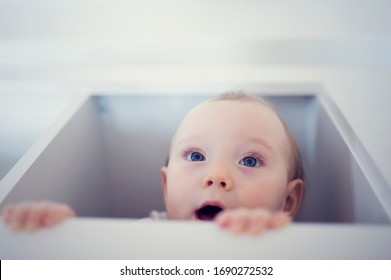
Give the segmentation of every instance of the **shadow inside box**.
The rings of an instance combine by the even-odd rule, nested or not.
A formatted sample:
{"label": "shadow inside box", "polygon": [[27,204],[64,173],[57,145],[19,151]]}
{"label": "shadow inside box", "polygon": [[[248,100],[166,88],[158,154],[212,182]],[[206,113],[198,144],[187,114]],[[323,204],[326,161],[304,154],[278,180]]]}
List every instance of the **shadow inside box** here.
{"label": "shadow inside box", "polygon": [[[20,165],[28,166],[17,181],[6,177],[2,182],[3,186],[2,204],[16,201],[45,199],[65,202],[71,205],[81,217],[123,217],[140,218],[148,216],[151,210],[164,210],[164,205],[160,183],[160,169],[165,163],[171,139],[180,120],[195,105],[214,95],[136,95],[94,94],[80,99],[74,103],[66,118],[57,122],[57,130],[49,137],[42,136],[41,145],[35,149],[36,157],[34,159],[22,157]],[[270,101],[294,134],[302,155],[306,176],[306,190],[304,203],[296,220],[300,222],[334,222],[383,224],[390,222],[391,200],[378,195],[385,191],[389,193],[391,189],[382,178],[375,165],[332,100],[323,92],[306,93],[294,92],[284,92],[269,94],[260,92],[256,94]],[[365,160],[366,165],[361,164],[360,160]]]}

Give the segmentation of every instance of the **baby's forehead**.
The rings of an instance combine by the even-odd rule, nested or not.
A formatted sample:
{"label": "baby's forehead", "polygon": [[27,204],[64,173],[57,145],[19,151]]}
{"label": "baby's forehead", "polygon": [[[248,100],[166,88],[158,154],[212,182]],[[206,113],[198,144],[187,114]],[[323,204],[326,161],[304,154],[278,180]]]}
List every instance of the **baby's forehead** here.
{"label": "baby's forehead", "polygon": [[[268,104],[260,101],[246,100],[217,100],[211,99],[213,100],[208,100],[199,104],[194,107],[189,111],[188,115],[198,113],[202,113],[206,111],[211,111],[218,110],[223,108],[230,109],[234,108],[235,109],[239,109],[245,107],[247,108],[252,107],[254,108],[253,112],[266,112],[277,116],[277,115],[273,108]],[[237,111],[232,111],[233,114]]]}
{"label": "baby's forehead", "polygon": [[238,119],[251,119],[254,121],[260,121],[273,122],[276,126],[276,128],[280,128],[283,124],[280,118],[274,109],[269,105],[260,101],[259,102],[250,100],[251,101],[235,100],[210,100],[199,104],[196,106],[187,114],[183,120],[190,119],[196,122],[202,122],[205,118],[204,116],[214,119],[219,117],[219,115],[224,116],[227,120]]}
{"label": "baby's forehead", "polygon": [[[216,133],[227,131],[234,133],[235,131],[239,132],[250,129],[255,133],[263,134],[263,138],[268,138],[272,133],[274,138],[287,139],[283,123],[274,109],[267,104],[255,101],[231,100],[211,100],[202,103],[193,108],[184,118],[177,130],[176,137],[186,134],[192,134],[198,130],[202,130],[205,128],[211,128],[212,132],[216,131]],[[287,142],[282,140],[282,142]]]}

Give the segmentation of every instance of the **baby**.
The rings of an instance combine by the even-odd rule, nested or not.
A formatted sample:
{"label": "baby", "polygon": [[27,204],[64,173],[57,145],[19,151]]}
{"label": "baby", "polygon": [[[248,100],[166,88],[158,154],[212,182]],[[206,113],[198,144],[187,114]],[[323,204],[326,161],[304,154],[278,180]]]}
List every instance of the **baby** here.
{"label": "baby", "polygon": [[[161,180],[168,219],[179,220],[213,220],[219,226],[237,233],[248,232],[256,235],[268,228],[279,228],[289,223],[300,207],[304,192],[304,174],[300,154],[292,134],[271,106],[260,98],[241,92],[232,92],[223,94],[215,98],[202,103],[191,110],[181,122],[171,143],[167,164],[161,170]],[[53,225],[66,218],[75,216],[74,212],[68,205],[50,202],[33,202],[6,206],[2,215],[5,223],[16,229],[33,229]]]}

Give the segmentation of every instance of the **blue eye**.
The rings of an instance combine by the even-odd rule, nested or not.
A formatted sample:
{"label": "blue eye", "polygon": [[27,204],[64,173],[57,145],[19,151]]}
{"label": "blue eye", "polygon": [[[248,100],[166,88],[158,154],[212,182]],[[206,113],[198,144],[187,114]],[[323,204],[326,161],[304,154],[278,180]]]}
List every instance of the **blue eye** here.
{"label": "blue eye", "polygon": [[193,152],[189,154],[186,158],[187,160],[196,161],[204,161],[205,159],[205,158],[201,153],[197,152]]}
{"label": "blue eye", "polygon": [[259,161],[256,158],[250,156],[243,158],[239,163],[239,164],[250,167],[255,167],[260,165]]}

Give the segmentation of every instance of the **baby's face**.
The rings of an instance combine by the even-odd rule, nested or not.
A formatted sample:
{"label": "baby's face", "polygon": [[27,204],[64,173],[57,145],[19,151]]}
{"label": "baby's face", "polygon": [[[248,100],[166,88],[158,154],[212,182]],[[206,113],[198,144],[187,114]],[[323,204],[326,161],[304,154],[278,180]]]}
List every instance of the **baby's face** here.
{"label": "baby's face", "polygon": [[251,102],[235,101],[214,101],[201,104],[191,111],[182,122],[172,143],[169,164],[162,169],[162,184],[167,211],[170,219],[213,219],[216,213],[222,210],[241,207],[252,208],[265,208],[271,210],[284,210],[288,191],[288,156],[290,152],[290,146],[282,123],[273,111],[261,104]]}

